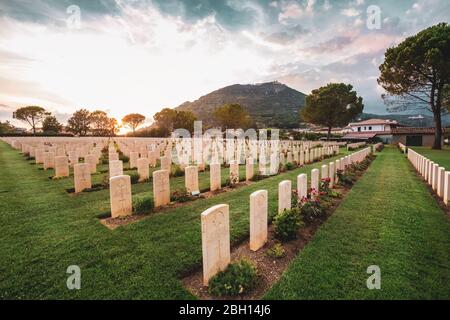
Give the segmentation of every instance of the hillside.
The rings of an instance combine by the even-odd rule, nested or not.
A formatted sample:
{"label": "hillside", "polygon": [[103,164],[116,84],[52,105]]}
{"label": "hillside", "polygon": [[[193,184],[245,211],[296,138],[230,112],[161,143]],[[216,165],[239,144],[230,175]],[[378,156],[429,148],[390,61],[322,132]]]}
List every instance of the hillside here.
{"label": "hillside", "polygon": [[243,85],[239,84],[228,86],[212,92],[192,102],[186,102],[177,107],[176,110],[191,111],[199,118],[209,124],[212,119],[212,114],[215,109],[225,104],[237,103],[241,105],[250,113],[257,123],[258,127],[268,127],[293,128],[298,126],[298,114],[299,110],[305,103],[305,94],[302,93],[278,82],[270,82],[268,83]]}

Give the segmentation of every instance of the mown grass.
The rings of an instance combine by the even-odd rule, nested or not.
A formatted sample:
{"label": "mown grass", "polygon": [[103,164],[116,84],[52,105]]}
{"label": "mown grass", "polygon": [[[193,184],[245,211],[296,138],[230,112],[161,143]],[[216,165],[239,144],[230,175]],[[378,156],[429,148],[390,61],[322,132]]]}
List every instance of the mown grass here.
{"label": "mown grass", "polygon": [[426,157],[432,161],[439,164],[441,166],[446,168],[446,172],[450,170],[450,147],[446,146],[444,146],[442,150],[434,150],[430,148],[424,147],[413,147],[412,149],[422,155]]}
{"label": "mown grass", "polygon": [[[405,157],[394,148],[387,147],[376,159],[363,177],[356,184],[333,215],[318,231],[314,238],[292,262],[280,281],[265,296],[269,299],[450,299],[450,225],[448,219],[426,188],[425,184],[414,174],[413,169]],[[381,290],[369,290],[366,286],[366,280],[370,275],[365,272],[370,265],[378,265],[381,269]]]}
{"label": "mown grass", "polygon": [[[72,185],[72,178],[59,180],[49,180],[50,171],[43,171],[25,161],[20,153],[10,148],[7,144],[0,142],[0,221],[1,228],[0,241],[0,299],[49,299],[191,299],[196,298],[184,289],[179,279],[180,274],[201,265],[201,246],[200,213],[212,206],[221,203],[230,204],[231,240],[235,242],[248,237],[249,195],[256,190],[265,189],[269,191],[270,210],[276,210],[278,182],[285,179],[291,179],[295,186],[295,178],[300,173],[310,173],[311,169],[320,167],[319,163],[278,175],[212,198],[195,201],[186,205],[111,231],[99,223],[97,216],[109,210],[109,189],[72,196],[64,190]],[[78,265],[81,269],[81,290],[69,291],[66,286],[67,277],[66,270],[69,265]],[[132,194],[151,193],[151,183],[133,185]],[[184,184],[184,177],[171,179],[172,190]],[[201,186],[208,182],[206,173],[201,179]]]}

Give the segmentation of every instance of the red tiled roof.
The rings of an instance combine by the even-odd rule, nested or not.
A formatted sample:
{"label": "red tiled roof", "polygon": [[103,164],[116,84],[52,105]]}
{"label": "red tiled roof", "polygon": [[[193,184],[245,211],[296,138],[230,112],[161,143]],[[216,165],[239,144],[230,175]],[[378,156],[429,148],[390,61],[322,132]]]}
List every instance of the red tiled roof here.
{"label": "red tiled roof", "polygon": [[378,133],[370,132],[355,132],[353,133],[349,133],[344,136],[343,139],[358,139],[365,140],[370,139],[376,136],[377,134]]}
{"label": "red tiled roof", "polygon": [[384,119],[370,119],[360,122],[350,123],[349,126],[353,126],[358,125],[358,126],[363,125],[377,125],[392,124],[397,125],[398,123],[398,122],[394,120]]}

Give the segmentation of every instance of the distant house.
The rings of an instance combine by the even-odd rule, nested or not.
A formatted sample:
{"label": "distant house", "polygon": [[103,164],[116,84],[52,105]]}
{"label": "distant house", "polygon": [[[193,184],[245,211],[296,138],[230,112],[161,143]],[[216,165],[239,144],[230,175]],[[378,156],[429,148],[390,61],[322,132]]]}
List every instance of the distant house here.
{"label": "distant house", "polygon": [[351,131],[352,132],[382,132],[384,133],[391,132],[391,130],[396,128],[399,126],[398,122],[394,120],[384,119],[371,119],[363,121],[349,124],[348,127]]}
{"label": "distant house", "polygon": [[434,140],[435,128],[408,127],[401,125],[396,121],[387,119],[371,119],[363,121],[351,123],[346,127],[347,133],[342,139],[356,141],[379,140],[385,143],[396,144],[400,142],[408,146],[433,146]]}

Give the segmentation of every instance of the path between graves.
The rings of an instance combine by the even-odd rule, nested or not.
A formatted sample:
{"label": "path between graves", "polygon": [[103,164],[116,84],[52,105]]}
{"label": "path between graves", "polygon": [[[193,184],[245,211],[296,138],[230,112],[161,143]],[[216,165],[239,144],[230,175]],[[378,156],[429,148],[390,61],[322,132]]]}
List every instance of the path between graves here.
{"label": "path between graves", "polygon": [[[279,282],[267,293],[266,298],[273,299],[450,299],[450,225],[444,213],[406,159],[396,148],[387,147],[352,189],[331,218],[320,228],[315,237],[293,261]],[[372,265],[378,265],[381,270],[381,290],[367,290],[366,282],[368,277],[367,268]]]}
{"label": "path between graves", "polygon": [[[199,201],[195,201],[186,206],[110,231],[98,222],[97,215],[109,209],[109,191],[94,192],[78,197],[68,197],[63,185],[68,182],[48,180],[48,173],[28,164],[19,153],[1,141],[0,149],[0,223],[2,227],[0,237],[0,253],[2,260],[0,267],[0,299],[23,299],[27,298],[78,299],[191,299],[196,298],[186,290],[179,279],[180,275],[201,264],[201,246],[200,213],[218,203],[230,203],[231,241],[236,243],[248,237],[249,195],[256,190],[265,189],[269,191],[269,210],[276,210],[278,183],[286,178],[294,181],[299,173],[310,173],[312,168],[319,168],[323,163],[317,163],[254,183],[250,186]],[[82,289],[70,291],[66,288],[67,268],[72,265],[78,265],[81,269]],[[336,158],[327,159],[325,163],[332,161]],[[152,189],[144,186],[147,192]]]}

